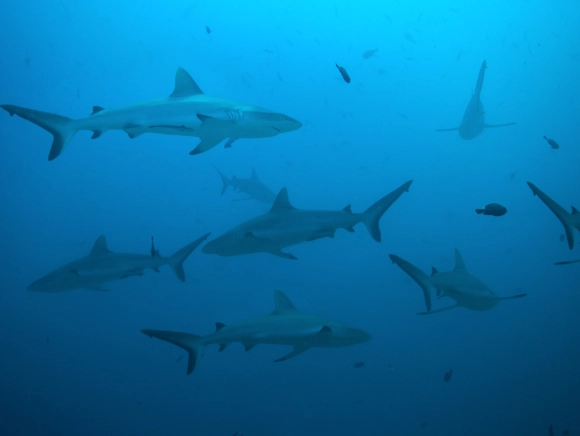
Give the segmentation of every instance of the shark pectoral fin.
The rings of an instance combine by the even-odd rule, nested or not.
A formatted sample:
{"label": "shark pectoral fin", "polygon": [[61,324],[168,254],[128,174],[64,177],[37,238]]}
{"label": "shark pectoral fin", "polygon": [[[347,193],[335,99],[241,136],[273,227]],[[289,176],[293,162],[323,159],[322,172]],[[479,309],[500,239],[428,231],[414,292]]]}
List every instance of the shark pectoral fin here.
{"label": "shark pectoral fin", "polygon": [[459,129],[459,127],[457,127],[455,128],[439,129],[435,129],[436,132],[443,132],[454,131],[458,131]]}
{"label": "shark pectoral fin", "polygon": [[159,268],[155,267],[156,268],[152,268],[152,269],[154,272],[159,273],[160,272]]}
{"label": "shark pectoral fin", "polygon": [[85,286],[85,289],[96,292],[109,292],[109,290],[101,288],[97,286]]}
{"label": "shark pectoral fin", "polygon": [[517,124],[514,122],[510,122],[512,123],[494,124],[484,124],[485,129],[486,128],[490,128],[503,127],[514,125]]}
{"label": "shark pectoral fin", "polygon": [[287,259],[296,260],[298,260],[298,258],[293,255],[289,253],[282,252],[281,250],[273,250],[267,252],[273,255]]}
{"label": "shark pectoral fin", "polygon": [[92,134],[91,139],[95,139],[99,138],[102,134],[103,132],[100,130],[94,130],[93,132],[93,136]]}
{"label": "shark pectoral fin", "polygon": [[137,123],[129,122],[124,125],[122,130],[128,135],[130,139],[133,139],[142,134],[146,131],[145,127]]}
{"label": "shark pectoral fin", "polygon": [[432,311],[426,312],[422,312],[416,314],[418,315],[427,315],[434,314],[450,310],[460,306],[457,304],[455,305],[449,306],[444,308]]}
{"label": "shark pectoral fin", "polygon": [[576,260],[566,261],[555,262],[554,265],[564,265],[576,263],[580,262],[580,259]]}
{"label": "shark pectoral fin", "polygon": [[256,344],[250,343],[246,343],[242,342],[242,344],[244,347],[246,352],[249,351],[256,346]]}
{"label": "shark pectoral fin", "polygon": [[227,344],[223,343],[225,344],[220,344],[219,349],[218,351],[221,352],[225,350],[229,344]]}
{"label": "shark pectoral fin", "polygon": [[525,293],[521,294],[518,294],[513,296],[505,297],[498,297],[497,300],[508,300],[521,298],[527,296],[527,294]]}
{"label": "shark pectoral fin", "polygon": [[194,155],[202,153],[214,147],[226,138],[220,135],[205,135],[200,137],[200,141],[196,148],[192,150],[189,154]]}
{"label": "shark pectoral fin", "polygon": [[296,345],[291,352],[284,356],[280,358],[273,361],[274,362],[281,362],[292,358],[302,353],[310,348],[310,346],[305,344],[300,344],[302,345]]}

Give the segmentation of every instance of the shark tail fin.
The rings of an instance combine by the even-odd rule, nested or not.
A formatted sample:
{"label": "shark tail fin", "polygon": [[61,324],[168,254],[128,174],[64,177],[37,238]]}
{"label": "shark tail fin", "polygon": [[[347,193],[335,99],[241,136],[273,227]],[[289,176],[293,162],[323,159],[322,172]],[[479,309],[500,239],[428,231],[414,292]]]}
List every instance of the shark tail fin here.
{"label": "shark tail fin", "polygon": [[430,291],[431,286],[430,277],[418,268],[413,265],[400,257],[393,254],[388,255],[394,264],[396,264],[405,272],[422,288],[424,295],[427,311],[428,312],[430,311],[432,305]]}
{"label": "shark tail fin", "polygon": [[34,110],[12,105],[0,105],[0,107],[8,112],[11,116],[16,115],[35,124],[44,129],[53,135],[53,142],[49,153],[48,160],[53,160],[59,156],[69,143],[78,130],[74,127],[74,120],[66,117],[46,112]]}
{"label": "shark tail fin", "polygon": [[366,226],[370,234],[375,241],[381,242],[381,236],[379,222],[383,215],[389,208],[404,192],[408,191],[410,185],[412,184],[412,179],[382,198],[369,207],[363,214],[362,220]]}
{"label": "shark tail fin", "polygon": [[221,195],[223,195],[226,191],[227,189],[230,185],[230,180],[220,171],[214,166],[214,167],[220,176],[222,180],[223,184]]}
{"label": "shark tail fin", "polygon": [[208,233],[189,244],[179,250],[169,257],[168,263],[179,280],[185,281],[185,274],[183,268],[183,263],[196,248],[205,240],[206,240],[210,233]]}
{"label": "shark tail fin", "polygon": [[195,368],[198,358],[203,351],[204,345],[202,341],[202,336],[187,333],[145,329],[141,332],[143,333],[151,338],[157,338],[173,344],[183,349],[188,352],[188,358],[187,375],[191,374]]}

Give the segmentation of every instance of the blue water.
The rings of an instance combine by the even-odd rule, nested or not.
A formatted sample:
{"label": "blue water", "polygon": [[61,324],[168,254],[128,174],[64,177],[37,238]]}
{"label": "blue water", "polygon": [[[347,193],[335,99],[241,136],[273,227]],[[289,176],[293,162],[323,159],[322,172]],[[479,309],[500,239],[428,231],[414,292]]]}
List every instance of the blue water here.
{"label": "blue water", "polygon": [[[552,262],[580,258],[559,239],[563,226],[525,184],[531,181],[565,207],[580,206],[580,131],[580,5],[579,1],[393,2],[242,2],[8,1],[0,2],[0,101],[77,118],[90,114],[93,104],[109,108],[171,94],[176,67],[186,68],[206,93],[256,104],[297,118],[305,125],[299,130],[264,139],[240,139],[230,150],[219,146],[203,154],[189,157],[197,138],[144,135],[132,140],[116,130],[92,141],[90,132],[80,132],[60,157],[48,163],[51,135],[26,121],[0,113],[0,239],[0,435],[193,435],[197,436],[384,435],[546,435],[551,422],[556,434],[580,432],[579,264],[556,267]],[[105,234],[112,251],[148,254],[151,235],[164,256],[211,230],[213,237],[269,209],[260,202],[242,201],[231,191],[220,197],[221,181],[212,164],[230,176],[250,177],[252,165],[272,191],[287,186],[292,204],[301,209],[340,209],[350,203],[357,213],[411,178],[415,182],[381,219],[382,243],[375,243],[364,228],[288,248],[298,262],[262,254],[226,258],[195,251],[185,263],[186,283],[179,282],[168,268],[108,284],[106,293],[81,290],[54,294],[27,292],[27,284],[64,264],[87,254],[98,235]],[[221,353],[209,346],[193,374],[186,376],[186,357],[180,348],[142,335],[141,328],[211,333],[216,321],[231,324],[272,312],[274,289],[282,289],[301,311],[342,320],[370,332],[374,338],[365,344],[339,349],[313,349],[287,362],[271,363],[288,352],[288,347],[258,346],[248,353],[237,343]],[[502,302],[488,313],[458,309],[431,316],[416,316],[425,306],[420,288],[387,257],[394,252],[425,271],[453,269],[453,248],[460,248],[468,270],[502,296],[527,292],[527,298]],[[470,142],[434,129],[458,126],[484,58],[488,65],[482,97],[488,123],[518,122],[515,126],[489,130]],[[509,208],[501,218],[476,215],[473,210],[494,201]],[[345,66],[353,81],[344,84],[334,64]],[[555,138],[562,148],[551,150],[542,135]],[[376,48],[379,52],[364,61],[362,52]],[[442,379],[448,369],[455,371],[449,384]],[[434,309],[449,305],[447,299],[434,301]]]}

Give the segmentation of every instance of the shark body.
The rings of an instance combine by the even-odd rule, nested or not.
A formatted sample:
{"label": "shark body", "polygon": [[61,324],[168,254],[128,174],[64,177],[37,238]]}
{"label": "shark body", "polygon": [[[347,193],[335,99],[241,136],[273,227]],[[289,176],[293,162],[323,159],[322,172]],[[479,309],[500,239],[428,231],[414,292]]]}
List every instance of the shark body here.
{"label": "shark body", "polygon": [[219,345],[219,352],[223,351],[229,344],[240,341],[247,351],[259,344],[282,345],[288,345],[293,347],[293,351],[273,362],[280,362],[294,357],[313,347],[326,348],[332,348],[345,347],[369,341],[372,337],[362,330],[332,319],[310,315],[299,312],[285,294],[278,290],[274,292],[275,308],[271,314],[229,326],[216,322],[216,331],[206,336],[200,336],[187,333],[146,329],[141,331],[148,336],[157,338],[171,343],[187,351],[189,355],[187,370],[188,375],[195,369],[197,360],[206,346],[213,344]]}
{"label": "shark body", "polygon": [[395,190],[373,204],[364,213],[353,213],[349,205],[338,211],[314,210],[298,210],[290,204],[286,187],[281,190],[269,212],[247,221],[235,227],[224,234],[209,242],[202,249],[203,253],[225,256],[233,256],[263,252],[290,259],[296,259],[294,255],[282,251],[283,248],[305,242],[327,237],[333,238],[337,229],[344,229],[350,232],[354,232],[354,225],[363,222],[371,235],[378,243],[382,240],[379,225],[379,220],[388,209],[404,192],[408,191],[412,180],[405,183]]}
{"label": "shark body", "polygon": [[485,59],[481,66],[476,84],[475,91],[466,108],[460,125],[459,127],[447,129],[437,129],[438,132],[451,131],[458,131],[460,137],[465,140],[473,139],[481,134],[485,128],[501,127],[513,125],[516,122],[500,124],[489,124],[485,123],[485,112],[480,97],[483,85],[486,67],[487,68]]}
{"label": "shark body", "polygon": [[235,190],[242,192],[248,195],[248,198],[252,198],[267,204],[273,204],[276,197],[276,194],[260,181],[254,168],[252,168],[252,174],[250,178],[240,178],[233,176],[230,180],[220,171],[216,169],[222,180],[223,184],[221,194],[223,195],[230,186]]}
{"label": "shark body", "polygon": [[580,213],[573,205],[571,208],[571,213],[568,212],[551,198],[538,188],[532,182],[527,182],[534,195],[539,197],[542,202],[550,209],[562,224],[564,227],[568,244],[571,251],[574,247],[575,242],[574,235],[574,229],[579,230],[580,232]]}
{"label": "shark body", "polygon": [[[418,314],[432,314],[452,309],[458,307],[463,307],[477,311],[485,311],[493,308],[502,300],[520,298],[527,294],[520,294],[508,297],[500,297],[490,289],[479,279],[472,275],[467,271],[460,253],[456,248],[455,253],[456,264],[453,271],[445,272],[440,272],[433,268],[431,277],[407,261],[393,254],[389,255],[390,259],[412,278],[423,290],[427,311]],[[438,297],[449,297],[456,301],[455,305],[431,311],[432,304],[430,291],[432,287],[436,288]]]}
{"label": "shark body", "polygon": [[12,105],[0,105],[5,110],[11,115],[16,115],[41,127],[53,134],[53,141],[48,159],[52,160],[59,156],[77,132],[83,130],[93,131],[93,139],[100,137],[106,130],[124,130],[131,139],[145,133],[152,133],[199,137],[200,143],[189,154],[197,154],[209,150],[227,138],[265,138],[298,129],[302,123],[288,116],[249,104],[207,95],[203,92],[185,69],[178,68],[175,78],[175,89],[169,97],[142,102],[113,109],[105,109],[95,106],[91,115],[85,118],[75,120],[58,115]]}
{"label": "shark body", "polygon": [[95,242],[90,253],[84,257],[69,263],[53,271],[29,285],[28,290],[42,292],[60,292],[78,289],[86,289],[94,291],[107,291],[101,287],[105,283],[133,276],[142,276],[147,268],[159,273],[159,268],[168,264],[180,281],[185,281],[185,274],[183,268],[183,263],[187,258],[209,235],[208,233],[177,251],[170,257],[161,256],[153,247],[150,255],[115,253],[108,249],[105,237],[101,235]]}

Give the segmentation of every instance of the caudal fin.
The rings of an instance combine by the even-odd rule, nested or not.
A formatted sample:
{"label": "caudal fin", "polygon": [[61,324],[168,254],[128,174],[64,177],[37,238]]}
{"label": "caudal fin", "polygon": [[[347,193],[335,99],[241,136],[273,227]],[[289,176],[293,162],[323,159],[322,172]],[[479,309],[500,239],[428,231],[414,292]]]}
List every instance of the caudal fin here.
{"label": "caudal fin", "polygon": [[381,236],[379,222],[382,216],[389,208],[402,194],[408,190],[413,181],[410,180],[373,204],[364,212],[362,221],[366,226],[370,234],[376,242],[381,242]]}
{"label": "caudal fin", "polygon": [[207,233],[193,242],[182,248],[175,253],[168,259],[168,263],[179,280],[185,281],[185,274],[183,268],[183,263],[192,252],[205,240],[206,240],[210,233]]}
{"label": "caudal fin", "polygon": [[220,171],[214,166],[214,169],[217,171],[221,178],[223,183],[222,192],[221,190],[221,195],[223,195],[226,191],[230,184],[230,180]]}
{"label": "caudal fin", "polygon": [[16,115],[37,125],[50,132],[53,136],[53,141],[48,158],[49,162],[59,156],[69,143],[77,131],[73,126],[74,120],[66,117],[50,113],[34,110],[12,105],[0,105],[0,107],[8,112],[11,116]]}
{"label": "caudal fin", "polygon": [[431,286],[430,279],[425,273],[416,267],[400,257],[393,254],[388,255],[394,264],[396,264],[405,272],[422,288],[424,295],[426,307],[428,313],[431,309],[432,305],[430,291]]}
{"label": "caudal fin", "polygon": [[154,337],[171,343],[187,351],[189,355],[188,359],[187,374],[192,373],[195,368],[198,356],[203,352],[204,346],[202,342],[202,336],[187,333],[167,331],[153,330],[145,329],[141,332],[152,338]]}

